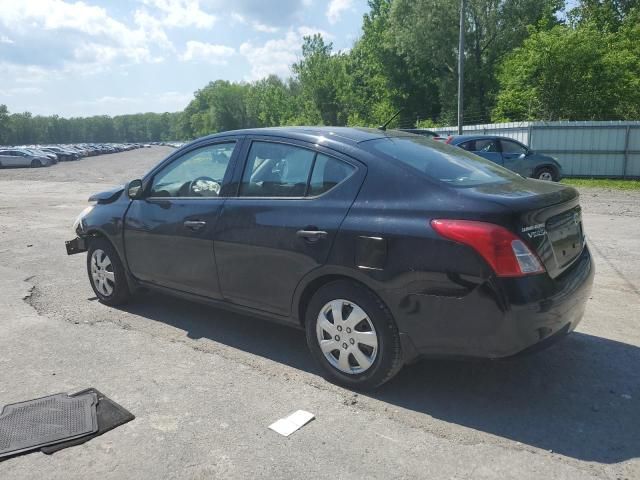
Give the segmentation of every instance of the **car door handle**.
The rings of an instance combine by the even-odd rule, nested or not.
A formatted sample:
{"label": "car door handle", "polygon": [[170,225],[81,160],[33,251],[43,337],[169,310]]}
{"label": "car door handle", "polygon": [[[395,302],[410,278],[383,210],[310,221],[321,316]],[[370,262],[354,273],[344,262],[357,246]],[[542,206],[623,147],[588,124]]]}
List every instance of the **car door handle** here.
{"label": "car door handle", "polygon": [[184,227],[195,231],[203,228],[207,225],[205,221],[185,221],[184,223]]}
{"label": "car door handle", "polygon": [[300,230],[296,232],[297,237],[302,238],[309,240],[318,240],[324,238],[328,235],[326,231],[314,230]]}

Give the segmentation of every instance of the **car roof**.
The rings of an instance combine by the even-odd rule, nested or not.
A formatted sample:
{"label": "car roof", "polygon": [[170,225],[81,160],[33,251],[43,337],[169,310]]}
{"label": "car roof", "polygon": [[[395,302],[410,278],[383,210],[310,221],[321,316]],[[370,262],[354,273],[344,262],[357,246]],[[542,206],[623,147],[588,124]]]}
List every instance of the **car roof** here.
{"label": "car roof", "polygon": [[413,136],[413,134],[397,130],[384,130],[372,128],[349,127],[297,126],[295,127],[277,127],[246,129],[221,132],[198,139],[198,141],[233,135],[258,135],[263,136],[286,137],[306,141],[316,142],[319,137],[325,137],[339,143],[355,144],[371,140],[392,137],[402,137]]}

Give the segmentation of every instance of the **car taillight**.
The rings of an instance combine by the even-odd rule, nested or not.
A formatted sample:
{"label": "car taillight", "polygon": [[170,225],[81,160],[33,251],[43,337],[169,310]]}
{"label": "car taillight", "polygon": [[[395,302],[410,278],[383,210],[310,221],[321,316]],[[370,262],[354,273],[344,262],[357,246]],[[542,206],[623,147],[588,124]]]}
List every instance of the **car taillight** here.
{"label": "car taillight", "polygon": [[450,144],[453,139],[453,136],[449,135],[446,140],[445,142],[446,144]]}
{"label": "car taillight", "polygon": [[546,271],[538,258],[521,239],[504,227],[489,223],[475,221],[436,219],[431,221],[432,228],[443,237],[453,241],[467,245],[477,251],[487,262],[498,276],[507,277],[517,277],[541,273]]}

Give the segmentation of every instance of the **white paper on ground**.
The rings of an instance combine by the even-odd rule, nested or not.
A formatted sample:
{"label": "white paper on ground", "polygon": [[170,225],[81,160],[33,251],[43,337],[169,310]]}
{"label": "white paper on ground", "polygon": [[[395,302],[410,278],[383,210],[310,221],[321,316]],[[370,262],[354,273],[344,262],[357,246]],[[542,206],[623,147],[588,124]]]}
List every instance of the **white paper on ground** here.
{"label": "white paper on ground", "polygon": [[284,436],[288,436],[290,435],[316,417],[310,412],[299,410],[292,414],[273,423],[268,428]]}

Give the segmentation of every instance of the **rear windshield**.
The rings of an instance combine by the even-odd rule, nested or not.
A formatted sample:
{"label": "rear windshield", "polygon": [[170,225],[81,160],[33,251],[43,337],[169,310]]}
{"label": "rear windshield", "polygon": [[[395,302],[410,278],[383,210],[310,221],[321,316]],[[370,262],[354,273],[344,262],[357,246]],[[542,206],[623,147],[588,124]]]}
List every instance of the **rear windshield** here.
{"label": "rear windshield", "polygon": [[372,153],[401,162],[423,173],[432,178],[452,186],[461,187],[470,187],[492,183],[503,183],[512,181],[521,177],[512,172],[490,161],[475,155],[462,149],[418,136],[412,137],[389,137],[362,142],[360,146]]}

